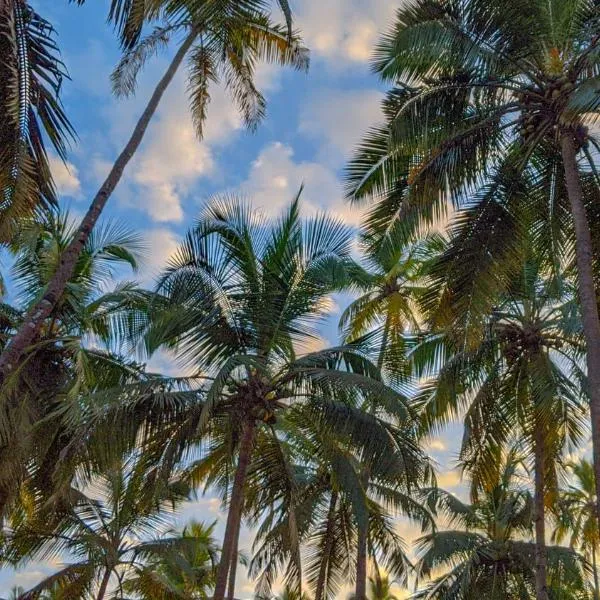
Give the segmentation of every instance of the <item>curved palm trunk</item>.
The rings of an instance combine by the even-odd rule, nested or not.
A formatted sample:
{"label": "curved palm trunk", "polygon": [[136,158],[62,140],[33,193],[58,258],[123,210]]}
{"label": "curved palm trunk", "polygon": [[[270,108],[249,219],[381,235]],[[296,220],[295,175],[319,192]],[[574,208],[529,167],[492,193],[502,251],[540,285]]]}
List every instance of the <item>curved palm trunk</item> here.
{"label": "curved palm trunk", "polygon": [[535,533],[535,568],[536,600],[548,600],[547,581],[546,567],[547,563],[545,535],[545,514],[544,491],[545,487],[544,483],[545,473],[544,432],[542,427],[536,425],[535,437],[534,460],[534,467],[535,471],[534,475]]}
{"label": "curved palm trunk", "polygon": [[100,587],[98,591],[97,600],[103,600],[106,594],[111,575],[111,571],[108,567],[105,571]]}
{"label": "curved palm trunk", "polygon": [[335,518],[335,513],[338,497],[337,492],[333,491],[331,495],[327,519],[326,538],[316,586],[315,596],[315,600],[325,600],[325,589],[330,563],[330,556],[333,549],[334,541],[334,529],[333,522]]}
{"label": "curved palm trunk", "polygon": [[23,323],[5,350],[0,356],[0,378],[4,379],[15,368],[26,349],[35,339],[44,321],[50,314],[63,293],[66,286],[72,275],[79,256],[107,202],[122,177],[125,168],[138,149],[149,124],[163,96],[197,35],[195,32],[188,36],[179,49],[168,68],[156,87],[129,140],[114,164],[106,179],[96,194],[71,243],[63,253],[58,267],[49,283],[43,296],[28,312]]}
{"label": "curved palm trunk", "polygon": [[597,515],[600,520],[600,322],[593,273],[593,256],[591,234],[583,199],[583,192],[577,167],[575,139],[571,131],[564,131],[561,137],[561,149],[567,188],[576,235],[576,251],[578,274],[578,288],[587,353],[586,354],[588,384],[590,397],[590,404],[594,468],[597,503]]}
{"label": "curved palm trunk", "polygon": [[235,592],[235,585],[237,570],[238,560],[238,556],[239,536],[240,526],[238,525],[234,534],[234,542],[230,558],[230,566],[227,589],[227,600],[234,600]]}
{"label": "curved palm trunk", "polygon": [[255,431],[256,427],[253,419],[249,418],[244,425],[240,443],[238,464],[235,474],[222,548],[221,559],[218,569],[214,596],[212,600],[224,600],[232,556],[232,551],[237,545],[244,501],[244,488],[248,469],[252,455],[254,445]]}

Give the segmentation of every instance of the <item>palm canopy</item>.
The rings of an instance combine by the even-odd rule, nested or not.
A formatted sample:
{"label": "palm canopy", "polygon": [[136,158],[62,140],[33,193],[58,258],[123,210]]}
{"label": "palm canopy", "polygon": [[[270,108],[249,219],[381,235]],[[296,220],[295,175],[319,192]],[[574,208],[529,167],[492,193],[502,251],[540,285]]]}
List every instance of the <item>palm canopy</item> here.
{"label": "palm canopy", "polygon": [[123,590],[134,594],[142,600],[160,600],[164,598],[203,600],[209,597],[209,590],[214,586],[216,558],[219,554],[214,535],[215,522],[209,526],[196,522],[190,522],[180,533],[181,540],[174,538],[173,548],[165,548],[166,552],[159,552],[145,564],[135,570],[135,574],[127,578],[123,584]]}
{"label": "palm canopy", "polygon": [[[137,420],[152,437],[161,460],[172,463],[195,447],[201,456],[188,467],[196,482],[219,486],[230,493],[229,517],[239,519],[244,511],[244,495],[252,481],[259,481],[266,496],[271,488],[286,491],[278,500],[288,507],[297,501],[292,483],[283,485],[290,473],[280,442],[286,435],[282,419],[297,412],[305,423],[327,427],[343,436],[363,461],[390,465],[404,458],[394,453],[394,442],[384,421],[361,410],[367,396],[398,421],[411,424],[412,412],[404,396],[382,384],[377,367],[356,346],[348,345],[302,354],[300,349],[312,346],[318,339],[318,325],[329,308],[329,295],[345,284],[353,233],[340,222],[323,215],[301,220],[299,197],[294,200],[279,220],[268,222],[248,204],[232,198],[219,198],[208,204],[159,281],[156,295],[148,310],[128,319],[126,325],[135,327],[148,352],[162,346],[173,350],[190,373],[188,393],[137,393],[124,388],[110,419],[117,429],[128,422],[126,435],[133,443],[129,417]],[[236,524],[228,524],[223,552],[228,558],[234,550]],[[276,474],[281,477],[278,487],[265,484]]]}
{"label": "palm canopy", "polygon": [[[280,570],[285,573],[285,581],[295,589],[300,587],[299,576],[303,576],[315,599],[336,598],[345,583],[356,580],[355,558],[358,552],[358,528],[365,527],[367,534],[367,553],[373,565],[381,565],[401,580],[405,582],[411,568],[404,541],[396,530],[395,518],[401,514],[420,524],[424,531],[433,526],[432,516],[413,496],[417,487],[431,483],[429,466],[409,423],[381,411],[353,417],[366,423],[377,422],[384,435],[371,426],[371,444],[387,447],[388,460],[368,461],[351,445],[344,429],[338,430],[312,422],[297,406],[281,418],[282,434],[280,444],[291,465],[294,502],[280,502],[279,497],[287,495],[281,485],[285,478],[274,478],[250,487],[247,498],[251,516],[259,516],[254,555],[249,573],[256,578],[260,595],[266,595]],[[294,545],[290,534],[292,519],[302,549],[303,569],[299,573],[294,567]],[[369,478],[363,477],[367,464],[370,472]]]}
{"label": "palm canopy", "polygon": [[365,344],[377,358],[377,364],[390,381],[405,382],[410,375],[407,363],[407,338],[418,334],[423,324],[423,316],[420,305],[422,297],[427,288],[427,269],[440,245],[440,240],[433,236],[415,243],[406,245],[389,238],[382,241],[366,233],[361,238],[364,254],[361,263],[353,264],[349,270],[351,288],[360,294],[342,313],[339,327],[347,341]]}
{"label": "palm canopy", "polygon": [[[482,327],[483,336],[469,346],[465,346],[461,336],[452,331],[447,335],[434,333],[414,349],[412,357],[419,375],[432,376],[432,381],[423,386],[421,398],[423,410],[422,415],[425,429],[437,428],[453,417],[464,417],[465,429],[460,456],[478,484],[497,478],[498,454],[518,436],[522,436],[523,448],[533,457],[536,433],[543,431],[545,456],[557,458],[566,447],[579,445],[588,431],[585,392],[586,377],[582,370],[583,346],[581,328],[573,293],[566,279],[547,277],[534,258],[523,265],[521,275],[498,302]],[[555,460],[546,460],[548,482],[556,483]]]}
{"label": "palm canopy", "polygon": [[73,138],[74,132],[63,110],[59,96],[62,81],[67,75],[56,44],[54,28],[29,3],[22,0],[7,0],[0,8],[0,79],[3,83],[0,98],[0,244],[9,244],[22,220],[30,218],[41,208],[55,203],[56,199],[45,145],[48,140],[59,156],[65,160],[68,141]]}
{"label": "palm canopy", "polygon": [[7,536],[7,558],[16,561],[59,559],[67,555],[73,560],[22,595],[23,600],[42,599],[45,592],[58,588],[65,598],[84,598],[95,591],[97,600],[104,598],[114,587],[120,588],[125,574],[131,571],[144,571],[147,563],[173,560],[176,553],[202,550],[214,558],[213,548],[194,538],[173,534],[163,536],[169,523],[169,510],[188,497],[189,487],[175,476],[167,483],[141,459],[129,457],[107,470],[84,491],[73,489],[71,506],[62,511],[58,518],[49,523],[36,515],[14,515]]}
{"label": "palm canopy", "polygon": [[597,559],[597,552],[600,541],[595,505],[596,499],[595,477],[592,463],[582,458],[579,462],[574,462],[567,465],[571,479],[569,484],[564,488],[560,490],[556,504],[556,527],[553,533],[553,539],[558,543],[562,543],[567,540],[571,548],[579,549],[590,562],[593,570],[595,598],[600,594],[600,586]]}
{"label": "palm canopy", "polygon": [[180,33],[186,37],[188,64],[188,86],[191,113],[199,138],[203,136],[203,127],[211,97],[210,90],[212,85],[222,82],[228,90],[248,127],[255,128],[265,115],[266,101],[254,82],[254,74],[257,63],[263,61],[292,66],[297,69],[306,70],[309,64],[308,51],[302,46],[298,36],[271,22],[269,17],[262,10],[265,6],[265,2],[230,0],[218,3],[172,0],[156,3],[157,7],[165,5],[159,13],[163,14],[165,21],[146,36],[141,38],[126,51],[112,75],[113,89],[118,96],[128,96],[134,92],[139,71],[151,56],[168,45],[169,41]]}
{"label": "palm canopy", "polygon": [[565,488],[561,490],[558,506],[560,510],[558,525],[554,535],[558,544],[568,539],[570,547],[580,548],[586,555],[590,555],[597,548],[599,540],[597,521],[594,516],[594,507],[595,485],[593,467],[587,459],[582,459],[578,462],[570,463],[568,467],[573,481]]}
{"label": "palm canopy", "polygon": [[[138,296],[132,284],[121,284],[102,293],[98,289],[110,285],[117,268],[136,266],[141,246],[137,237],[118,225],[106,225],[97,231],[86,246],[65,295],[45,323],[40,340],[32,346],[30,356],[13,374],[4,389],[0,402],[0,431],[2,463],[2,511],[18,496],[20,483],[27,481],[32,493],[46,498],[57,490],[57,468],[66,472],[72,460],[79,461],[82,448],[66,450],[73,440],[72,431],[81,414],[80,397],[106,387],[111,387],[138,380],[141,376],[140,366],[123,359],[108,349],[113,336],[111,323],[115,315],[135,302]],[[68,244],[74,232],[68,215],[48,213],[44,222],[31,224],[21,231],[19,249],[11,272],[17,306],[0,304],[2,346],[21,323],[29,304],[35,302],[60,261],[61,249]]]}
{"label": "palm canopy", "polygon": [[[453,494],[439,489],[422,491],[429,502],[447,522],[449,529],[441,529],[421,538],[417,543],[419,558],[417,565],[420,580],[431,579],[413,597],[424,599],[476,598],[534,598],[534,544],[522,540],[530,534],[533,517],[533,499],[519,473],[520,458],[512,452],[505,457],[495,486],[482,491],[480,499],[472,504],[465,504]],[[560,546],[549,546],[547,550],[548,559],[549,591],[551,597],[574,598],[586,597],[586,570],[584,560],[571,550]]]}
{"label": "palm canopy", "polygon": [[[578,124],[594,124],[599,106],[596,93],[599,55],[593,30],[600,17],[596,3],[590,0],[569,2],[523,1],[512,2],[473,0],[467,2],[418,0],[397,11],[395,23],[376,48],[373,65],[383,80],[394,85],[385,102],[386,124],[368,134],[348,169],[348,190],[352,198],[384,197],[390,223],[402,218],[407,226],[430,221],[444,211],[447,199],[459,204],[505,160],[522,169],[532,158],[534,149],[557,140],[562,128]],[[597,143],[592,130],[584,132],[587,139],[594,148]],[[593,166],[590,153],[585,151],[589,166]],[[564,176],[560,168],[554,175],[561,180]]]}
{"label": "palm canopy", "polygon": [[[269,0],[229,0],[220,3],[220,6],[214,6],[218,3],[202,0],[137,0],[133,2],[129,0],[111,0],[108,17],[109,21],[113,23],[124,48],[129,49],[138,42],[146,23],[151,22],[163,14],[170,17],[174,17],[193,10],[202,20],[216,9],[220,10],[224,7],[234,15],[236,11],[240,15],[252,12],[268,13],[273,3]],[[288,0],[277,0],[276,4],[281,10],[286,22],[289,34],[292,34],[292,12]],[[69,0],[83,6],[86,0]]]}

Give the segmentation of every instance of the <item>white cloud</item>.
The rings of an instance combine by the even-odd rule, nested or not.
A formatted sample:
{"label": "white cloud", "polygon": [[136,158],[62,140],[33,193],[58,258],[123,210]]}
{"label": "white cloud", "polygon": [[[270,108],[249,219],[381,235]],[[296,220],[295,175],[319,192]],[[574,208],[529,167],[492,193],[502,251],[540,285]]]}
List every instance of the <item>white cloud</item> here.
{"label": "white cloud", "polygon": [[180,242],[179,238],[174,232],[167,228],[157,228],[144,231],[144,241],[147,248],[143,258],[140,276],[141,282],[147,285],[152,283],[155,278],[167,264],[169,260],[175,253]]}
{"label": "white cloud", "polygon": [[329,60],[332,67],[368,61],[381,31],[385,29],[391,24],[397,4],[388,0],[308,0],[297,5],[296,12],[296,23],[301,30],[308,46],[313,54]]}
{"label": "white cloud", "polygon": [[58,157],[54,155],[49,155],[49,164],[58,195],[77,199],[81,198],[81,185],[78,174],[78,169],[70,162],[64,162]]}
{"label": "white cloud", "polygon": [[146,211],[155,222],[181,222],[185,216],[183,203],[194,185],[200,178],[210,176],[215,172],[216,166],[212,148],[226,142],[232,134],[242,126],[239,115],[222,88],[215,88],[205,128],[203,142],[198,141],[189,113],[187,98],[183,89],[184,85],[182,76],[167,94],[150,128],[143,146],[131,165],[130,178],[140,189],[133,195],[129,193],[127,201]]}
{"label": "white cloud", "polygon": [[319,163],[306,161],[295,162],[293,149],[289,146],[276,142],[266,146],[252,164],[248,179],[241,186],[242,191],[249,196],[254,205],[269,216],[279,215],[297,193],[303,183],[302,206],[306,214],[313,214],[317,212],[324,211],[343,220],[350,225],[357,225],[360,221],[360,212],[351,208],[344,200],[342,186],[335,173]]}
{"label": "white cloud", "polygon": [[382,117],[381,106],[382,94],[375,90],[324,90],[311,98],[301,113],[299,129],[302,133],[325,142],[320,154],[322,159],[335,164],[343,163],[352,153],[353,149],[366,131],[372,126],[380,122]]}
{"label": "white cloud", "polygon": [[425,450],[432,451],[443,452],[447,450],[447,446],[443,440],[439,438],[432,438],[425,443]]}

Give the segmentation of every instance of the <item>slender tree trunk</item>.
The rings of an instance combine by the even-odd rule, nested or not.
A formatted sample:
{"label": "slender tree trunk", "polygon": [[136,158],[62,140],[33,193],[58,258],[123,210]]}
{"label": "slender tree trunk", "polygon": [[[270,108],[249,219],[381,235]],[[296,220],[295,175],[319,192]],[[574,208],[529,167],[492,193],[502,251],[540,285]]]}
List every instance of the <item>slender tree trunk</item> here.
{"label": "slender tree trunk", "polygon": [[359,524],[358,528],[357,547],[356,577],[355,600],[366,600],[367,565],[368,561],[368,525],[366,526]]}
{"label": "slender tree trunk", "polygon": [[600,321],[593,272],[593,256],[591,234],[584,203],[582,188],[577,167],[575,139],[571,131],[565,130],[561,136],[561,146],[567,190],[571,207],[576,237],[576,251],[578,274],[578,286],[586,348],[587,375],[589,388],[594,468],[597,503],[596,510],[600,523]]}
{"label": "slender tree trunk", "polygon": [[249,418],[244,425],[240,443],[238,463],[234,479],[230,503],[221,553],[221,559],[218,569],[214,596],[212,600],[224,600],[231,562],[232,550],[237,544],[236,539],[239,535],[244,499],[244,488],[248,469],[253,452],[255,433],[255,424],[253,419]]}
{"label": "slender tree trunk", "polygon": [[234,600],[235,594],[235,586],[237,570],[238,560],[239,532],[240,534],[240,525],[239,523],[234,534],[234,542],[230,558],[230,562],[228,582],[227,593],[227,600]]}
{"label": "slender tree trunk", "polygon": [[172,80],[197,35],[195,32],[188,36],[179,49],[168,68],[156,87],[129,140],[114,164],[106,179],[96,194],[71,243],[63,253],[58,267],[49,283],[43,296],[28,312],[22,325],[0,356],[0,379],[4,380],[16,366],[28,346],[34,341],[44,321],[50,314],[61,297],[68,282],[72,276],[79,256],[107,202],[120,180],[126,167],[138,149],[152,117],[156,110],[162,97]]}
{"label": "slender tree trunk", "polygon": [[540,424],[536,424],[534,456],[534,467],[535,471],[534,476],[535,485],[534,493],[535,515],[535,566],[536,600],[548,600],[546,567],[547,563],[545,532],[545,505],[544,498],[545,484],[544,486],[545,474],[544,431]]}
{"label": "slender tree trunk", "polygon": [[[366,515],[366,524],[358,524],[356,575],[355,600],[366,600],[368,556],[368,515]],[[380,350],[377,365],[379,370],[383,369],[385,351],[387,344],[389,329],[389,319],[386,318]],[[365,494],[369,485],[370,473],[369,469],[365,467],[362,478]]]}
{"label": "slender tree trunk", "polygon": [[98,591],[97,600],[103,600],[106,594],[111,574],[111,570],[107,567],[104,574]]}
{"label": "slender tree trunk", "polygon": [[327,518],[326,539],[319,571],[316,587],[315,600],[325,600],[325,593],[327,578],[330,566],[330,556],[334,545],[333,522],[335,518],[335,514],[338,496],[336,492],[332,490]]}
{"label": "slender tree trunk", "polygon": [[[366,600],[367,577],[368,559],[368,540],[369,514],[365,514],[365,523],[358,522],[357,543],[356,581],[355,596],[355,600]],[[365,465],[361,477],[362,486],[366,497],[370,478],[370,468]]]}
{"label": "slender tree trunk", "polygon": [[594,600],[600,600],[600,589],[598,573],[597,564],[595,543],[592,547],[592,565],[594,581]]}

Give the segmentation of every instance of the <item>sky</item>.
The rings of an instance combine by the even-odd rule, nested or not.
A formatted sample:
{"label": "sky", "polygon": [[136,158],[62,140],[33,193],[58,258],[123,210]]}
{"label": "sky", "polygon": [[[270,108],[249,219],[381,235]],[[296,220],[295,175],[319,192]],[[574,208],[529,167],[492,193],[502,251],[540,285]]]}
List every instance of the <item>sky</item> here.
{"label": "sky", "polygon": [[[291,0],[296,24],[312,54],[309,74],[267,65],[259,68],[256,81],[268,100],[268,116],[255,133],[245,131],[238,114],[223,89],[213,89],[204,139],[201,143],[196,138],[187,107],[184,72],[180,72],[163,99],[142,144],[107,207],[105,219],[115,219],[142,233],[147,245],[147,258],[136,278],[149,286],[205,203],[213,194],[230,193],[244,194],[254,206],[269,215],[277,215],[304,184],[302,203],[306,215],[320,210],[336,215],[355,228],[360,221],[360,212],[348,206],[343,197],[342,171],[353,147],[367,129],[378,122],[383,89],[369,69],[369,57],[380,32],[389,26],[399,2],[384,0]],[[78,134],[78,142],[71,147],[66,168],[56,156],[50,158],[61,202],[76,218],[80,217],[122,147],[169,60],[170,51],[151,60],[144,71],[133,99],[117,100],[111,93],[109,76],[120,55],[113,29],[106,22],[109,0],[90,0],[81,8],[62,0],[37,0],[31,4],[57,29],[58,43],[71,80],[64,83],[62,100]],[[440,467],[439,486],[460,491],[460,474],[453,468],[461,428],[454,426],[429,442],[429,451]],[[0,594],[5,595],[13,584],[29,587],[54,570],[59,562],[30,564],[16,572],[0,572]],[[209,494],[182,508],[176,519],[181,524],[192,518],[209,522],[222,517],[217,500]],[[321,331],[323,345],[337,342],[337,320],[345,298],[338,298]],[[179,369],[171,358],[161,353],[150,360],[150,368],[169,374]],[[237,597],[251,598],[253,587],[240,572]],[[398,529],[409,541],[419,534],[413,527],[399,520]],[[239,549],[250,551],[251,533],[244,530]]]}

